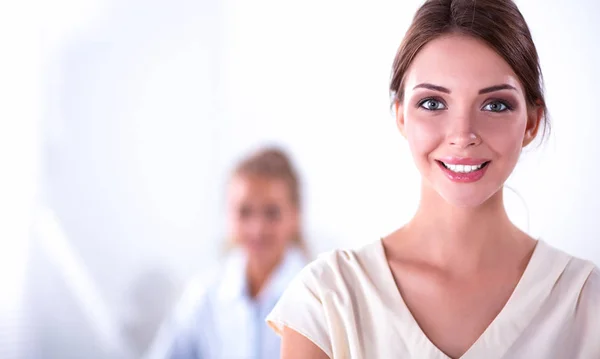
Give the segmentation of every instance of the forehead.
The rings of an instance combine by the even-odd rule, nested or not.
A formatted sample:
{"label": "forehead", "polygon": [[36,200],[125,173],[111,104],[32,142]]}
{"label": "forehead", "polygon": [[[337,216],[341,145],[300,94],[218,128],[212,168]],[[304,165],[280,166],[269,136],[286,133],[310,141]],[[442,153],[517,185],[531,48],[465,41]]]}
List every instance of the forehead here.
{"label": "forehead", "polygon": [[409,91],[416,85],[422,83],[429,83],[445,87],[453,91],[457,90],[474,91],[491,86],[501,84],[509,84],[516,88],[522,93],[522,88],[516,75],[508,63],[490,47],[481,40],[466,35],[446,35],[431,41],[422,48],[410,65],[405,78],[405,90]]}
{"label": "forehead", "polygon": [[279,201],[287,199],[288,195],[288,190],[286,182],[281,179],[264,177],[260,176],[236,175],[231,181],[229,185],[229,199],[235,202],[244,201]]}

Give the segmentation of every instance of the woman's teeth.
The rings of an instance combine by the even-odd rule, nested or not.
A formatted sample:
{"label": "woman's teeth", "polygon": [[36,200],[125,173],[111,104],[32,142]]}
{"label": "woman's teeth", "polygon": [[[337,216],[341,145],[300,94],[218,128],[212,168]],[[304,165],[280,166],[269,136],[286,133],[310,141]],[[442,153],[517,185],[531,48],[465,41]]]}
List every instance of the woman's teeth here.
{"label": "woman's teeth", "polygon": [[484,163],[483,163],[479,165],[458,165],[442,162],[445,167],[454,172],[459,173],[469,173],[480,169],[486,164]]}

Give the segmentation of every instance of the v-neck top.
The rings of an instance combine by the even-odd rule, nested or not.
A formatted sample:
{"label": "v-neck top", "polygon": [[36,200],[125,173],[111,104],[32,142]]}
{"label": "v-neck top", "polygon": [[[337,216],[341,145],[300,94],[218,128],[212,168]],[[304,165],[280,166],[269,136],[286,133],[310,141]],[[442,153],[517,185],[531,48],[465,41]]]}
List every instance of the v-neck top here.
{"label": "v-neck top", "polygon": [[[387,261],[382,242],[379,240],[357,250],[339,250],[322,255],[308,266],[294,279],[267,318],[268,323],[279,335],[286,326],[309,339],[331,358],[353,358],[359,359],[386,358],[451,359],[429,340],[416,321],[399,292]],[[475,342],[459,359],[509,359],[554,358],[585,359],[600,358],[600,270],[592,263],[569,255],[539,240],[521,278],[503,309]]]}

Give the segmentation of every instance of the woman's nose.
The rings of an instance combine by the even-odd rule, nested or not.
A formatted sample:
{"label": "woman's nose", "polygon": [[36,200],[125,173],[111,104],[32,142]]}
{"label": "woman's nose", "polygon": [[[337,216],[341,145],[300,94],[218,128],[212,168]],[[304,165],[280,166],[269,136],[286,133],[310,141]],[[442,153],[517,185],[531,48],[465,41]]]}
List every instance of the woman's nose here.
{"label": "woman's nose", "polygon": [[479,145],[481,142],[481,138],[477,134],[472,131],[464,131],[451,134],[448,139],[449,144],[454,147],[461,148],[473,147]]}
{"label": "woman's nose", "polygon": [[481,139],[476,130],[474,122],[476,120],[471,114],[464,114],[451,120],[448,135],[448,142],[451,146],[459,148],[464,148],[476,146],[481,143]]}
{"label": "woman's nose", "polygon": [[260,236],[264,233],[268,225],[268,221],[262,216],[256,215],[248,224],[248,228],[252,234]]}

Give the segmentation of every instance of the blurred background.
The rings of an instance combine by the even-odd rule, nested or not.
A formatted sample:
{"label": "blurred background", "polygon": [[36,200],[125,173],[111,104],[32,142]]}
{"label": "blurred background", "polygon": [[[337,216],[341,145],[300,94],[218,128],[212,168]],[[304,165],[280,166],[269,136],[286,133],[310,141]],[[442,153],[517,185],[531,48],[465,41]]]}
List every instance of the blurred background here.
{"label": "blurred background", "polygon": [[[397,132],[389,104],[387,88],[393,56],[421,0],[340,1],[224,0],[65,0],[45,1],[26,0],[0,6],[0,38],[3,50],[0,72],[0,358],[140,358],[188,279],[219,263],[224,239],[223,225],[225,185],[232,167],[239,157],[260,145],[277,144],[288,150],[301,173],[304,187],[304,226],[313,255],[337,247],[355,247],[371,242],[397,228],[410,218],[417,205],[419,178],[404,140]],[[529,24],[540,54],[553,130],[545,143],[527,149],[508,185],[507,204],[510,217],[529,233],[569,252],[600,264],[600,189],[597,94],[600,81],[599,1],[519,0],[518,4]]]}

